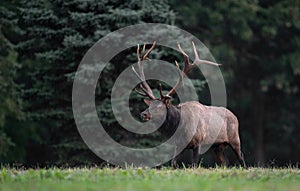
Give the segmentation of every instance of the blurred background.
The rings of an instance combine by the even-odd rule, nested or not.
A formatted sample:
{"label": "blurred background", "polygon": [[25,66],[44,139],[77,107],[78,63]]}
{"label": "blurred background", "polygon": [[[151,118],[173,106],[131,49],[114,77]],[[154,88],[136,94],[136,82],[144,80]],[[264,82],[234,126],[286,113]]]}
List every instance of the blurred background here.
{"label": "blurred background", "polygon": [[[300,0],[244,0],[240,1],[230,0],[219,0],[213,1],[205,0],[191,1],[169,0],[50,0],[1,0],[0,5],[0,164],[18,166],[86,165],[105,164],[87,148],[79,135],[73,119],[71,97],[74,74],[83,56],[91,46],[108,33],[129,25],[148,22],[175,25],[195,35],[208,47],[218,63],[222,64],[221,69],[225,80],[227,91],[228,108],[239,118],[242,147],[247,165],[260,166],[278,166],[297,165],[300,160],[300,146],[299,142],[300,128],[300,50]],[[110,105],[110,94],[114,81],[123,69],[135,62],[134,47],[115,56],[103,73],[104,82],[100,82],[96,97],[97,107],[102,124],[119,143],[129,144],[133,136],[140,139],[138,145],[144,147],[156,145],[162,140],[161,135],[156,133],[140,138],[122,130],[114,118]],[[175,58],[182,61],[181,55],[160,46],[154,54],[155,58],[173,62]],[[210,96],[203,78],[197,78],[193,81],[199,88],[199,102],[210,105]],[[146,108],[140,96],[133,94],[131,98],[132,103],[138,103],[138,107],[131,104],[131,112],[137,114]],[[216,161],[211,151],[202,156],[203,166],[213,166]],[[232,152],[228,148],[227,155],[233,166],[235,159]],[[190,153],[186,152],[183,161],[189,161]]]}

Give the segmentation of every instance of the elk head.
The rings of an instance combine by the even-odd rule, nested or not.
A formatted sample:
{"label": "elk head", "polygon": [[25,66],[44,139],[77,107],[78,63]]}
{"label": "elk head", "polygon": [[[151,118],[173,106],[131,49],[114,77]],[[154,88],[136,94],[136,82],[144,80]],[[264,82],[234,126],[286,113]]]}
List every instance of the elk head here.
{"label": "elk head", "polygon": [[191,69],[195,67],[199,64],[207,64],[215,66],[219,66],[219,64],[212,62],[204,60],[200,60],[195,46],[193,42],[192,43],[193,48],[195,56],[194,63],[190,64],[188,55],[183,51],[179,43],[178,42],[178,47],[180,51],[184,58],[184,66],[183,70],[180,70],[179,65],[176,60],[175,62],[176,66],[180,72],[179,73],[179,78],[177,82],[173,88],[165,95],[162,92],[162,88],[161,84],[159,90],[160,94],[160,98],[155,98],[155,97],[150,87],[147,83],[145,79],[142,62],[149,59],[148,57],[152,50],[154,49],[156,42],[154,42],[149,50],[145,53],[146,44],[144,44],[143,48],[140,56],[140,47],[138,44],[137,49],[138,68],[139,74],[132,65],[132,70],[141,82],[140,87],[141,91],[136,88],[134,89],[137,93],[150,99],[144,99],[145,104],[149,106],[146,110],[141,113],[141,118],[143,121],[147,121],[151,119],[161,119],[161,117],[166,115],[166,111],[173,107],[171,100],[172,96],[180,86],[182,83],[183,79]]}

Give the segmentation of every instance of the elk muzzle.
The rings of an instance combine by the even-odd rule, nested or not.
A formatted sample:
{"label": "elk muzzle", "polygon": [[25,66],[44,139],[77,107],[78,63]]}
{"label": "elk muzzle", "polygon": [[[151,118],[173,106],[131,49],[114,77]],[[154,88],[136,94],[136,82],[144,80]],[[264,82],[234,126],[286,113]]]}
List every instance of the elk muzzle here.
{"label": "elk muzzle", "polygon": [[147,111],[145,111],[140,114],[142,121],[149,121],[152,117],[149,111],[145,110]]}

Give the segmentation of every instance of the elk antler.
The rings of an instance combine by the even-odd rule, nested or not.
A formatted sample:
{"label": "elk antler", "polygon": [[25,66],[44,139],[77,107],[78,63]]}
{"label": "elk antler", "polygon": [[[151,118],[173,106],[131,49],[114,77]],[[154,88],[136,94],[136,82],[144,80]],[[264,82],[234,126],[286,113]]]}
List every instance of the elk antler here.
{"label": "elk antler", "polygon": [[133,66],[132,65],[132,69],[135,74],[141,81],[140,87],[143,92],[142,92],[135,88],[135,91],[139,94],[143,96],[147,96],[148,97],[152,100],[154,100],[156,99],[150,87],[147,83],[145,79],[144,71],[143,68],[142,61],[147,60],[149,60],[148,56],[154,48],[156,43],[156,41],[154,41],[154,42],[149,50],[144,54],[146,46],[146,44],[144,44],[140,57],[140,48],[138,43],[137,48],[137,53],[138,63],[139,73],[137,72]]}
{"label": "elk antler", "polygon": [[[199,59],[199,57],[196,48],[194,44],[194,42],[192,42],[193,50],[194,50],[195,58],[194,62],[191,64],[190,64],[188,55],[183,51],[179,43],[178,42],[178,47],[181,53],[184,57],[184,67],[180,74],[179,75],[180,78],[179,79],[175,85],[169,92],[169,93],[164,96],[165,97],[171,97],[171,95],[173,95],[178,87],[180,86],[183,80],[183,79],[189,71],[197,65],[200,64],[206,64],[215,66],[219,66],[221,65],[210,61],[208,61]],[[177,61],[175,61],[176,65],[176,66],[180,71]]]}

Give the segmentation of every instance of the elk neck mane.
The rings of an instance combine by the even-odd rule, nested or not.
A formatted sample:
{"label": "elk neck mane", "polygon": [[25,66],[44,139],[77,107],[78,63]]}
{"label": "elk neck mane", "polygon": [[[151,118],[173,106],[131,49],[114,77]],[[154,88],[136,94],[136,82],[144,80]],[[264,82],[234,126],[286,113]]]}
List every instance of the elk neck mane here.
{"label": "elk neck mane", "polygon": [[180,108],[176,106],[172,105],[168,108],[167,109],[167,113],[165,121],[160,128],[162,132],[168,136],[174,134],[177,129],[178,126],[180,121]]}

